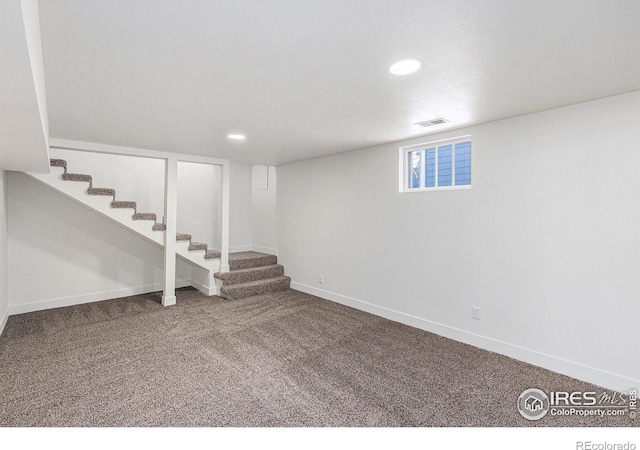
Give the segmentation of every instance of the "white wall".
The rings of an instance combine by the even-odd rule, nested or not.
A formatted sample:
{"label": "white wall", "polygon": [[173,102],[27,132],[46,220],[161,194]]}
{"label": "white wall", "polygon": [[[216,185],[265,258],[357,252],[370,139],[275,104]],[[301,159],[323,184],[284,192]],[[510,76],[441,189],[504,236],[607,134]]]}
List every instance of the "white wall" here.
{"label": "white wall", "polygon": [[3,95],[0,99],[0,168],[11,170],[29,170],[45,172],[48,170],[48,148],[49,128],[46,105],[46,101],[37,0],[3,0],[0,4],[0,60],[0,91]]}
{"label": "white wall", "polygon": [[230,251],[246,251],[252,249],[252,213],[251,209],[252,199],[252,166],[242,163],[232,162],[230,165],[230,176],[231,180],[230,193]]}
{"label": "white wall", "polygon": [[[640,361],[637,357],[640,332],[640,160],[640,92],[481,125],[476,127],[278,167],[278,256],[293,280],[293,287],[608,387],[621,390],[640,385]],[[472,189],[414,193],[398,193],[398,147],[465,134],[473,135]],[[481,307],[481,321],[471,320],[471,306]],[[325,284],[318,284],[318,275],[324,275]]]}
{"label": "white wall", "polygon": [[7,172],[0,170],[0,334],[2,333],[8,317],[8,249],[7,226]]}
{"label": "white wall", "polygon": [[[28,311],[120,297],[163,289],[163,254],[161,248],[149,243],[138,236],[19,172],[10,172],[8,179],[8,243],[9,279],[8,292],[10,313],[15,314]],[[177,273],[180,286],[188,285],[190,278],[190,266],[178,260]]]}
{"label": "white wall", "polygon": [[[275,167],[260,166],[262,171],[266,169],[267,175],[267,186],[257,186],[254,182],[252,186],[252,241],[254,250],[273,254],[277,254],[277,172]],[[258,167],[259,166],[254,166],[254,170]]]}
{"label": "white wall", "polygon": [[42,47],[40,30],[39,9],[38,0],[21,0],[21,6],[28,50],[34,87],[37,101],[41,124],[45,141],[45,149],[48,149],[49,143],[49,126],[46,94],[45,77],[42,53]]}
{"label": "white wall", "polygon": [[193,241],[207,243],[210,248],[220,248],[219,235],[219,210],[221,192],[220,185],[220,167],[213,165],[179,162],[178,167],[178,211],[177,226],[178,232],[191,233]]}

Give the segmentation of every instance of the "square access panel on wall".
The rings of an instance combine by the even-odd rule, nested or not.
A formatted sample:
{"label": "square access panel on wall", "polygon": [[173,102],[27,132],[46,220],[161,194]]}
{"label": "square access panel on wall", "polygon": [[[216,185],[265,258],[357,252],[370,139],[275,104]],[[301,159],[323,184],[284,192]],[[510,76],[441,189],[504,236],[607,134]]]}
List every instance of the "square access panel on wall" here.
{"label": "square access panel on wall", "polygon": [[254,189],[264,190],[268,189],[268,166],[260,165],[252,165],[252,185]]}

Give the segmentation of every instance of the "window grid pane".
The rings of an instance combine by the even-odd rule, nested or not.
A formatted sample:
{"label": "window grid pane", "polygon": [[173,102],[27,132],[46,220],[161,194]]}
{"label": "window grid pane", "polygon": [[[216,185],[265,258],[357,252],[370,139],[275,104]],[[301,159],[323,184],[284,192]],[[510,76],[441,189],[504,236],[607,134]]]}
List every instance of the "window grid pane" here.
{"label": "window grid pane", "polygon": [[421,151],[414,151],[408,153],[409,179],[409,188],[412,189],[420,188],[421,162]]}
{"label": "window grid pane", "polygon": [[436,152],[435,148],[430,148],[425,150],[425,187],[435,187],[436,177]]}
{"label": "window grid pane", "polygon": [[469,141],[457,143],[455,146],[455,185],[471,185],[471,142]]}
{"label": "window grid pane", "polygon": [[438,147],[438,186],[452,186],[452,144],[442,146]]}

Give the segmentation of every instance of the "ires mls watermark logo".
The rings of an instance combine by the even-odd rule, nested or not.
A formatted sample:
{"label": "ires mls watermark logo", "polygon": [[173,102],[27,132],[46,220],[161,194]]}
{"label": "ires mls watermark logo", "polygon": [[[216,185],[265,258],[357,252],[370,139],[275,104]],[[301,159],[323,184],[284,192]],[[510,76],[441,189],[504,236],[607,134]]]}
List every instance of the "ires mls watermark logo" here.
{"label": "ires mls watermark logo", "polygon": [[539,420],[547,415],[556,416],[608,417],[609,416],[628,417],[633,420],[637,414],[637,389],[631,389],[628,394],[615,392],[604,391],[600,393],[590,391],[586,392],[578,391],[571,392],[565,391],[552,391],[548,393],[536,388],[530,388],[521,393],[517,401],[517,408],[520,414],[527,419],[534,421]]}
{"label": "ires mls watermark logo", "polygon": [[636,450],[636,445],[630,442],[622,443],[601,442],[581,441],[576,441],[576,450]]}
{"label": "ires mls watermark logo", "polygon": [[517,403],[518,410],[523,417],[530,420],[538,420],[544,417],[548,413],[550,405],[549,398],[546,393],[539,389],[535,388],[531,388],[524,391],[519,397]]}

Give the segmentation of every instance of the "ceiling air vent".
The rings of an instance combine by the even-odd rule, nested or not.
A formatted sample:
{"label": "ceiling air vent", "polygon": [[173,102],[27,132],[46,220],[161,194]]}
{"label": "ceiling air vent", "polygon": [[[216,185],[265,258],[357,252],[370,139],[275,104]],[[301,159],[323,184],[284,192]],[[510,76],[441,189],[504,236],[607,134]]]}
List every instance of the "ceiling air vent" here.
{"label": "ceiling air vent", "polygon": [[424,127],[428,127],[441,124],[448,123],[449,121],[443,118],[437,118],[439,119],[434,119],[417,123],[414,125],[418,125]]}

